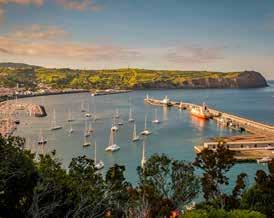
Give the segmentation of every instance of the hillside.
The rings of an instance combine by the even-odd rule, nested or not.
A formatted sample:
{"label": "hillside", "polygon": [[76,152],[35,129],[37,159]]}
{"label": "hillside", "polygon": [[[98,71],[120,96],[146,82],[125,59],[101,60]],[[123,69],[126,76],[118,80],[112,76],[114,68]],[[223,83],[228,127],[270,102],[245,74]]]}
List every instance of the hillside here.
{"label": "hillside", "polygon": [[15,87],[17,83],[27,88],[36,89],[39,83],[55,88],[79,88],[92,89],[90,88],[103,89],[113,88],[122,89],[153,89],[176,88],[254,88],[267,86],[267,83],[264,77],[259,73],[254,71],[234,72],[223,73],[221,72],[195,71],[170,71],[162,70],[130,69],[100,70],[83,70],[61,69],[55,69],[43,68],[31,65],[7,63],[0,64],[0,86],[5,87]]}

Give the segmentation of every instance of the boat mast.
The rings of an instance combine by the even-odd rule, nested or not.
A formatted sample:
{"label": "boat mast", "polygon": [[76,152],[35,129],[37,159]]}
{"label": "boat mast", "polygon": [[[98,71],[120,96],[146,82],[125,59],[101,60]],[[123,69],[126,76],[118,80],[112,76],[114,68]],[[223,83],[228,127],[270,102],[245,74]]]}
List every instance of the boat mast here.
{"label": "boat mast", "polygon": [[134,124],[133,137],[133,139],[135,139],[137,134],[136,131],[136,124]]}
{"label": "boat mast", "polygon": [[142,154],[141,165],[141,166],[144,170],[145,161],[146,163],[145,154],[145,145],[146,147],[145,142],[146,137],[144,137],[143,142]]}
{"label": "boat mast", "polygon": [[97,161],[96,158],[96,145],[97,147],[96,142],[95,140],[94,147],[94,163],[95,165]]}
{"label": "boat mast", "polygon": [[155,120],[157,120],[157,109],[155,109]]}
{"label": "boat mast", "polygon": [[145,118],[144,130],[147,130],[147,115],[146,113]]}

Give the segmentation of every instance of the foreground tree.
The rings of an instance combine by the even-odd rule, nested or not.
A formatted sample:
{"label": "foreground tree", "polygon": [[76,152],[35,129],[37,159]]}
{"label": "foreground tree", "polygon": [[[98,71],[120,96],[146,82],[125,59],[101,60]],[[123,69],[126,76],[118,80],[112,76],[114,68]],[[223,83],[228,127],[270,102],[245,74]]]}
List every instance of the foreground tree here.
{"label": "foreground tree", "polygon": [[148,204],[149,211],[143,213],[149,214],[151,218],[152,217],[161,216],[169,216],[170,211],[182,206],[192,201],[199,191],[199,182],[198,178],[194,175],[194,167],[190,164],[183,161],[174,160],[170,158],[163,154],[160,156],[156,154],[151,156],[145,164],[144,168],[140,167],[137,169],[140,181],[139,185],[137,188],[139,196],[139,202],[144,204]]}
{"label": "foreground tree", "polygon": [[197,167],[203,171],[203,175],[201,179],[202,184],[202,188],[206,201],[211,201],[215,199],[220,197],[222,193],[221,190],[221,185],[229,185],[229,178],[225,175],[235,163],[235,159],[233,157],[233,152],[228,149],[223,145],[220,144],[215,151],[207,149],[207,148],[197,155],[193,165]]}

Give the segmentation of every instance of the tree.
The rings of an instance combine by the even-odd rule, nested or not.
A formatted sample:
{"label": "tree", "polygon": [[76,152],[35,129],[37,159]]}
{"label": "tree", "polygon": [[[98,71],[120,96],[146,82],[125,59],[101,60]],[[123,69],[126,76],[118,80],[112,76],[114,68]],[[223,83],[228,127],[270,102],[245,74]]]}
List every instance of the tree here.
{"label": "tree", "polygon": [[194,175],[194,167],[190,164],[183,161],[174,160],[170,158],[163,154],[161,156],[154,154],[148,160],[145,165],[143,170],[141,167],[137,168],[138,172],[140,181],[138,189],[139,193],[140,202],[149,202],[149,212],[152,217],[155,217],[157,214],[162,216],[166,215],[168,216],[171,210],[175,209],[188,203],[196,196],[199,190],[199,182],[198,178]]}
{"label": "tree", "polygon": [[206,148],[200,153],[198,153],[193,164],[195,166],[202,170],[203,170],[203,175],[201,179],[202,184],[202,188],[206,201],[210,201],[220,197],[222,193],[221,190],[221,185],[229,185],[229,180],[225,173],[229,171],[231,167],[235,164],[235,160],[233,157],[233,152],[228,149],[223,145],[219,144],[217,147],[216,151],[210,150]]}

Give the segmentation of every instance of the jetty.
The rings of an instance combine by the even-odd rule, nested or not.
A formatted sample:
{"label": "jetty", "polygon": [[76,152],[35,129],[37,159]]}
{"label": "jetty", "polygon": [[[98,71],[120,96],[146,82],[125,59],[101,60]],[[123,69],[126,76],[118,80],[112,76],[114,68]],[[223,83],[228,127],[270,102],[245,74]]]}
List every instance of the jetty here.
{"label": "jetty", "polygon": [[[206,107],[210,114],[210,118],[216,121],[217,124],[241,132],[245,131],[250,134],[242,135],[225,137],[221,137],[211,138],[206,140],[202,143],[193,147],[196,153],[202,152],[202,150],[206,148],[208,149],[215,150],[219,144],[223,144],[229,149],[235,151],[235,158],[240,161],[252,161],[256,160],[260,158],[267,157],[274,158],[274,126],[238,116],[233,114],[228,113],[212,108]],[[145,103],[155,106],[168,107],[174,107],[183,110],[191,111],[192,108],[200,108],[204,107],[204,106],[182,101],[178,102],[170,100],[166,97],[162,100],[150,98],[148,95],[144,100]]]}
{"label": "jetty", "polygon": [[38,117],[42,117],[47,116],[47,114],[44,106],[36,104],[23,102],[11,101],[5,101],[0,103],[0,134],[5,137],[11,136],[17,128],[16,126],[21,122],[16,117],[18,111],[24,111],[30,116]]}

